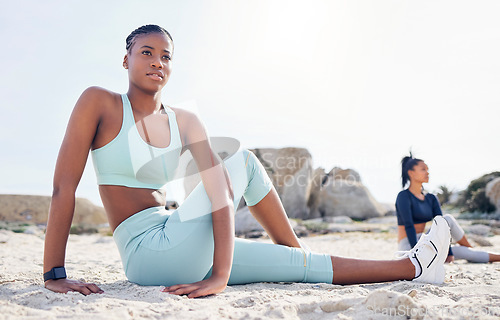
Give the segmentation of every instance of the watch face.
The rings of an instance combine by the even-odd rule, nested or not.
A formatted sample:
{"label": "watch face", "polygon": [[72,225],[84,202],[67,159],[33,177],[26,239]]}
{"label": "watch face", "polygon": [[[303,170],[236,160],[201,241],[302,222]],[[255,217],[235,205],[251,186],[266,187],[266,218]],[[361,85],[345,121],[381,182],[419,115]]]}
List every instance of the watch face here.
{"label": "watch face", "polygon": [[58,268],[54,268],[54,279],[66,278],[66,274],[65,269],[64,267],[60,267]]}

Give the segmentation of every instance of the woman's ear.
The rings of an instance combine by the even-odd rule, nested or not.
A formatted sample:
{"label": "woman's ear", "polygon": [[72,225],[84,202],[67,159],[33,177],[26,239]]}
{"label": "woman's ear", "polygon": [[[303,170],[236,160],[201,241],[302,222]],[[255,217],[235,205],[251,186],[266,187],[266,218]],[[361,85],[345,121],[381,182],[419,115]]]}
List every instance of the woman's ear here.
{"label": "woman's ear", "polygon": [[410,169],[406,172],[408,172],[409,181],[411,181],[411,180],[414,176],[414,169]]}
{"label": "woman's ear", "polygon": [[126,69],[128,69],[128,57],[126,54],[124,57],[123,63],[123,67]]}

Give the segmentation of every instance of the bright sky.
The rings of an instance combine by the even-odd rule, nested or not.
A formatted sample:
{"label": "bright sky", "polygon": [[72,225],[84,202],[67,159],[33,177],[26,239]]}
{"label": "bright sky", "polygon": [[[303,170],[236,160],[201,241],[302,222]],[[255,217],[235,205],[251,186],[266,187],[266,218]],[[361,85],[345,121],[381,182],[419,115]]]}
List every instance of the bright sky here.
{"label": "bright sky", "polygon": [[[4,123],[0,128],[0,193],[51,194],[54,165],[70,113],[81,92],[89,86],[98,85],[120,93],[127,91],[127,75],[122,66],[126,36],[138,26],[151,23],[162,25],[172,34],[175,45],[173,74],[163,93],[164,102],[171,105],[185,105],[200,113],[210,135],[237,138],[245,148],[294,146],[307,148],[312,154],[315,167],[322,166],[328,171],[335,166],[356,169],[376,199],[382,202],[394,202],[400,187],[400,160],[411,147],[417,157],[425,159],[430,168],[431,180],[426,189],[434,192],[440,184],[463,190],[473,178],[500,168],[499,124],[500,114],[500,1],[386,1],[353,0],[333,1],[214,0],[204,1],[20,1],[3,2],[0,14],[0,114]],[[90,159],[76,195],[100,204],[92,163]]]}

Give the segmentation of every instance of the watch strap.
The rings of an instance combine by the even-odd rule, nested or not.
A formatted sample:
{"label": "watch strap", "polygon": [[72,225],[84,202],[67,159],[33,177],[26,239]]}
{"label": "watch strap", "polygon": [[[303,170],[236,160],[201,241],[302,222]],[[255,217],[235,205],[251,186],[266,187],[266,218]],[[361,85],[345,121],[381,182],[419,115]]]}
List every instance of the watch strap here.
{"label": "watch strap", "polygon": [[54,267],[49,271],[45,273],[44,274],[44,281],[51,280],[55,280],[60,279],[67,278],[66,272],[64,267]]}

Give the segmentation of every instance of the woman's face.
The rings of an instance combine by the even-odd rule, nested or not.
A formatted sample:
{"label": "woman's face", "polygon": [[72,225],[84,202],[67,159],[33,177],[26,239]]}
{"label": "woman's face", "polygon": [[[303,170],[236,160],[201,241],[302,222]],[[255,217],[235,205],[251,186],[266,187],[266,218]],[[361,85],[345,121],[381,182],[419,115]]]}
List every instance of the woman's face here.
{"label": "woman's face", "polygon": [[409,177],[411,182],[421,183],[425,183],[429,182],[429,176],[428,167],[425,163],[424,161],[420,161],[410,170],[408,170]]}
{"label": "woman's face", "polygon": [[123,65],[128,71],[130,85],[145,91],[155,92],[160,91],[167,83],[171,73],[171,62],[173,50],[173,46],[169,38],[164,33],[150,33],[152,34],[141,35],[136,38],[132,46],[124,59]]}

